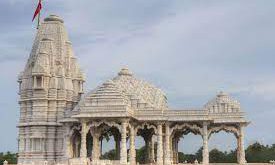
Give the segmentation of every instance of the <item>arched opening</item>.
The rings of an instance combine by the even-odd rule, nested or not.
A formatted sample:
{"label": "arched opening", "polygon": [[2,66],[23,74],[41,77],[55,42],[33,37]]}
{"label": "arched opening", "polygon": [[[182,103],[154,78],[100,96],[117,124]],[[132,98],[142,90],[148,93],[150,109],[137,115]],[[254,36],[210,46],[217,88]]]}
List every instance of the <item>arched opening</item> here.
{"label": "arched opening", "polygon": [[120,149],[121,135],[119,129],[114,126],[109,126],[105,124],[102,124],[99,126],[100,132],[99,140],[100,144],[100,159],[105,160],[120,160]]}
{"label": "arched opening", "polygon": [[178,150],[178,162],[181,163],[187,162],[190,163],[194,163],[195,161],[202,162],[202,159],[203,141],[201,136],[192,132],[190,132],[186,134],[183,134],[179,140],[177,148]]}
{"label": "arched opening", "polygon": [[197,126],[193,129],[191,125],[176,125],[173,129],[171,133],[170,141],[171,145],[171,160],[173,164],[184,163],[195,163],[196,161],[201,162],[202,162],[202,153],[203,147],[202,149],[203,143],[202,136],[201,136],[199,128],[197,128]]}
{"label": "arched opening", "polygon": [[146,124],[145,126],[141,128],[137,128],[136,138],[135,142],[137,147],[136,148],[136,162],[138,162],[140,164],[147,164],[156,162],[156,143],[155,132],[154,128],[149,128]]}
{"label": "arched opening", "polygon": [[80,157],[81,141],[81,135],[79,131],[78,130],[74,130],[73,134],[72,135],[71,141],[72,147],[72,157],[74,158],[78,158]]}
{"label": "arched opening", "polygon": [[235,133],[224,130],[220,130],[211,133],[209,139],[209,162],[212,163],[237,163],[237,154],[238,156],[237,149],[237,136]]}

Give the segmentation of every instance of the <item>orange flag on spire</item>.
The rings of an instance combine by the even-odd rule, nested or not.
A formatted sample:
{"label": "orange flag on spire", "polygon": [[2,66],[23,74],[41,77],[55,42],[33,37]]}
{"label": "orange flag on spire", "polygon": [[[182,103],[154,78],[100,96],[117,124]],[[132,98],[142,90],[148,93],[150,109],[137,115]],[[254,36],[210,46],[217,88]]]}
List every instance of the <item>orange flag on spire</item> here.
{"label": "orange flag on spire", "polygon": [[32,21],[34,21],[34,20],[36,17],[40,12],[42,8],[42,2],[41,1],[43,0],[39,0],[39,2],[36,9],[34,14],[33,17]]}

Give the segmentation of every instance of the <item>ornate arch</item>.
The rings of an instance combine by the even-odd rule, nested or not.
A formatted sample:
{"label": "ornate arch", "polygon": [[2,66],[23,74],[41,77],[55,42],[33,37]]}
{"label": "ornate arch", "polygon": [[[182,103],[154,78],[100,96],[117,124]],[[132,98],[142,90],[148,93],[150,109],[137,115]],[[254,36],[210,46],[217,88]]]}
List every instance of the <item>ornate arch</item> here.
{"label": "ornate arch", "polygon": [[93,122],[88,125],[88,128],[94,127],[98,127],[103,124],[105,124],[109,126],[110,127],[114,127],[118,129],[121,134],[121,125],[118,124],[118,123],[111,121],[102,120],[102,121],[97,122]]}
{"label": "ornate arch", "polygon": [[151,129],[153,129],[155,134],[157,133],[157,127],[155,125],[147,123],[146,121],[145,123],[141,123],[143,124],[137,126],[135,129],[135,132],[136,134],[139,129],[145,129],[145,126],[149,129],[153,128]]}
{"label": "ornate arch", "polygon": [[210,128],[208,131],[208,138],[210,138],[212,134],[217,133],[221,131],[229,132],[234,134],[236,138],[239,137],[239,133],[240,135],[238,128],[235,126],[227,126],[229,125],[222,124],[222,125]]}
{"label": "ornate arch", "polygon": [[181,130],[190,129],[192,133],[193,132],[198,132],[198,134],[202,135],[203,130],[202,129],[202,128],[195,124],[191,124],[186,123],[182,124],[177,124],[171,128],[170,133],[171,136],[175,130]]}

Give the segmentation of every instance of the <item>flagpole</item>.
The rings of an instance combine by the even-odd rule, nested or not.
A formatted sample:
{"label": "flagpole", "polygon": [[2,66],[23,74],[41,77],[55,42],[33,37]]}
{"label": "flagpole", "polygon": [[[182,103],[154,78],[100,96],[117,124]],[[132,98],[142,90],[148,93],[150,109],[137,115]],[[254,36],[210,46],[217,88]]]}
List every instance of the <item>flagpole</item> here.
{"label": "flagpole", "polygon": [[37,22],[37,29],[39,29],[40,23],[40,13],[39,11]]}
{"label": "flagpole", "polygon": [[[37,25],[37,29],[39,29],[40,23],[41,10],[38,14]],[[38,1],[42,3],[42,0],[38,0]]]}

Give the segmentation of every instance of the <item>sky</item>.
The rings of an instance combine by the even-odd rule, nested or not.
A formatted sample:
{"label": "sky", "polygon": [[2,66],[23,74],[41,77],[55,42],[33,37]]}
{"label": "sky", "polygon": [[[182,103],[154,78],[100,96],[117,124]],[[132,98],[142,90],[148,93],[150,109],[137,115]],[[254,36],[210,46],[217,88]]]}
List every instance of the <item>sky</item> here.
{"label": "sky", "polygon": [[[113,78],[121,68],[128,67],[137,77],[150,82],[164,91],[168,97],[169,107],[173,109],[200,108],[210,100],[220,91],[224,91],[228,93],[234,98],[240,101],[242,109],[251,123],[246,129],[245,144],[248,145],[254,142],[258,141],[264,144],[275,144],[275,129],[274,125],[275,107],[275,0],[269,0],[229,0],[175,0],[171,1],[163,0],[97,0],[43,0],[43,6],[42,17],[44,18],[50,14],[56,14],[63,18],[80,65],[86,75],[87,79],[85,86],[86,91],[91,90],[107,79]],[[22,71],[30,53],[36,31],[36,23],[31,21],[37,1],[31,0],[0,0],[0,80],[0,118],[0,151],[17,151],[17,124],[19,116],[17,75]],[[236,139],[232,134],[220,133],[211,137],[209,144],[211,148],[217,148],[223,150],[228,150],[236,148]],[[191,153],[197,150],[202,144],[201,137],[189,135],[180,140],[180,151]]]}

